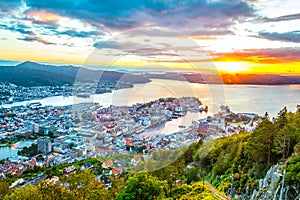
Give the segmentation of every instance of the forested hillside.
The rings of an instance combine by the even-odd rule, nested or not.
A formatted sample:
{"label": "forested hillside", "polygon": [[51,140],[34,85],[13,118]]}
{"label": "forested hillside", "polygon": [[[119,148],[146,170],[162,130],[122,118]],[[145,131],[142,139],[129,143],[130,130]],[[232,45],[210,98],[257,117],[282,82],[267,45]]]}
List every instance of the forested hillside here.
{"label": "forested hillside", "polygon": [[[60,181],[56,182],[43,181],[36,185],[30,185],[12,190],[7,188],[16,177],[11,177],[1,181],[1,194],[0,198],[9,199],[120,199],[218,199],[207,183],[210,183],[218,190],[224,194],[231,195],[231,187],[236,195],[240,195],[248,191],[250,196],[253,190],[258,188],[259,180],[264,177],[271,166],[280,163],[286,171],[285,186],[292,188],[288,191],[293,194],[288,194],[289,198],[295,198],[299,195],[300,177],[300,109],[295,113],[289,113],[284,107],[275,119],[269,119],[267,114],[263,117],[261,122],[253,133],[242,133],[228,137],[221,138],[215,141],[211,141],[205,142],[201,141],[190,146],[179,159],[170,165],[156,171],[144,173],[124,173],[120,176],[109,176],[113,186],[106,188],[103,182],[95,178],[99,170],[89,171],[80,171],[67,177],[63,175],[59,176]],[[59,175],[59,166],[45,169],[40,169],[39,173],[44,172],[50,177]],[[280,186],[280,179],[276,186]],[[80,167],[78,163],[73,165]]]}
{"label": "forested hillside", "polygon": [[253,133],[243,133],[226,138],[220,138],[207,155],[201,157],[201,148],[194,158],[206,175],[208,180],[221,191],[225,192],[229,192],[233,180],[235,193],[240,194],[246,191],[247,187],[250,192],[258,187],[259,179],[263,178],[271,166],[281,162],[287,171],[286,180],[286,185],[299,185],[300,181],[300,164],[299,160],[300,148],[300,109],[295,113],[289,113],[285,108],[279,112],[277,119],[270,120],[266,114],[262,121]]}
{"label": "forested hillside", "polygon": [[0,66],[0,78],[1,82],[11,83],[22,86],[55,86],[67,84],[72,84],[76,81],[88,81],[95,80],[99,81],[102,80],[114,82],[121,81],[133,83],[146,83],[151,81],[148,78],[138,75],[127,74],[118,72],[99,70],[90,70],[82,67],[66,66],[59,66],[47,65],[31,62],[25,62],[15,66]]}

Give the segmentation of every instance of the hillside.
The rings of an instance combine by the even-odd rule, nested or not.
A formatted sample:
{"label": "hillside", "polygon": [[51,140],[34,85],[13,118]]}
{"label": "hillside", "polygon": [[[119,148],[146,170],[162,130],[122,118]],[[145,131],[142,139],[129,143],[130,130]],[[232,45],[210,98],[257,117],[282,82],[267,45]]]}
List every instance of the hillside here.
{"label": "hillside", "polygon": [[47,65],[31,62],[25,62],[15,66],[0,66],[0,78],[1,82],[6,82],[13,83],[17,85],[26,86],[41,86],[46,85],[53,86],[67,84],[72,84],[76,81],[97,81],[102,80],[114,82],[121,81],[133,83],[146,83],[150,81],[149,79],[142,76],[122,73],[118,72],[105,71],[101,70],[90,70],[85,68],[81,68],[72,66],[57,66]]}
{"label": "hillside", "polygon": [[[48,179],[44,180],[37,184],[24,186],[13,190],[8,189],[9,185],[20,177],[9,177],[0,182],[0,198],[9,199],[28,199],[33,197],[37,199],[115,199],[119,200],[128,199],[176,199],[229,199],[228,195],[240,199],[273,199],[278,199],[281,192],[285,199],[299,199],[300,193],[300,108],[294,113],[289,113],[285,108],[280,111],[275,119],[270,120],[267,114],[263,117],[261,122],[253,133],[242,133],[212,141],[194,143],[172,164],[156,171],[145,173],[133,173],[127,172],[118,177],[107,175],[102,172],[102,158],[79,161],[72,164],[78,169],[76,173],[65,177],[62,172],[69,164],[64,164],[52,167],[27,170],[21,177],[27,179],[42,173],[47,175]],[[93,171],[83,170],[78,170],[87,162],[93,163]],[[166,156],[165,160],[172,159],[173,154],[164,154],[163,149],[158,156]],[[111,186],[107,189],[102,180],[111,180]],[[155,164],[150,157],[146,162],[148,168]],[[60,181],[52,182],[46,181],[58,175]],[[282,190],[283,181],[282,174],[285,174],[284,185]],[[282,171],[286,170],[286,174]]]}
{"label": "hillside", "polygon": [[57,85],[70,84],[74,83],[74,77],[66,76],[58,73],[50,72],[46,73],[42,71],[38,70],[34,70],[30,69],[22,68],[15,66],[1,66],[0,69],[0,78],[1,82],[11,83],[22,86],[53,86]]}
{"label": "hillside", "polygon": [[[271,194],[279,194],[281,189],[283,169],[286,169],[285,186],[283,193],[289,199],[295,199],[300,193],[300,167],[299,163],[300,155],[300,109],[295,113],[288,113],[285,108],[280,111],[275,119],[271,120],[266,115],[253,133],[242,133],[225,138],[219,138],[207,154],[204,154],[206,148],[202,146],[194,156],[194,161],[204,170],[207,175],[207,179],[219,190],[229,194],[238,195],[242,197],[258,196],[255,192],[257,189],[261,190],[259,196],[272,196]],[[268,183],[272,182],[272,187],[268,188]],[[229,190],[233,182],[233,191]],[[259,198],[260,199],[271,199],[269,198]]]}

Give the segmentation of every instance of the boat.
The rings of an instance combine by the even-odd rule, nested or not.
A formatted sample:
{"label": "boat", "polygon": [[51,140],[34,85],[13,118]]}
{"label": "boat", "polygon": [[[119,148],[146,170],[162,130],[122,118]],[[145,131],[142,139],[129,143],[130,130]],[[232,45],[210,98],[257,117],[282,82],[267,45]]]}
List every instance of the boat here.
{"label": "boat", "polygon": [[80,93],[76,95],[77,97],[84,98],[89,98],[90,96],[90,94],[86,93]]}
{"label": "boat", "polygon": [[139,129],[135,131],[137,135],[138,134],[139,134],[145,131],[145,128],[140,128],[142,129]]}
{"label": "boat", "polygon": [[200,124],[196,121],[192,121],[192,124],[196,125]]}

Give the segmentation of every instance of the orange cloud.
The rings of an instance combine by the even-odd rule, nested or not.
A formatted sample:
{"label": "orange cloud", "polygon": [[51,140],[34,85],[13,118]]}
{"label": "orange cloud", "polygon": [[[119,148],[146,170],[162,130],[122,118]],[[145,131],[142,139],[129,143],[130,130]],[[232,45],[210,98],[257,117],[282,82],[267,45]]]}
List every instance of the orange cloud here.
{"label": "orange cloud", "polygon": [[189,38],[196,40],[210,40],[218,38],[215,36],[209,35],[205,35],[199,36],[195,35],[193,36],[189,36]]}
{"label": "orange cloud", "polygon": [[240,62],[259,63],[266,63],[271,64],[280,62],[277,58],[273,57],[269,57],[268,55],[253,55],[253,56],[246,53],[226,53],[219,56],[214,56],[213,60],[217,62]]}
{"label": "orange cloud", "polygon": [[63,19],[63,17],[59,15],[53,13],[40,11],[30,11],[26,13],[26,15],[34,19],[35,20],[43,22],[54,21],[58,21],[62,19]]}
{"label": "orange cloud", "polygon": [[277,49],[254,49],[241,51],[237,52],[227,53],[219,53],[215,54],[212,56],[214,61],[221,62],[233,62],[231,61],[240,62],[246,62],[256,64],[258,63],[263,64],[289,63],[294,62],[299,62],[300,60],[300,53],[299,48],[279,48]]}

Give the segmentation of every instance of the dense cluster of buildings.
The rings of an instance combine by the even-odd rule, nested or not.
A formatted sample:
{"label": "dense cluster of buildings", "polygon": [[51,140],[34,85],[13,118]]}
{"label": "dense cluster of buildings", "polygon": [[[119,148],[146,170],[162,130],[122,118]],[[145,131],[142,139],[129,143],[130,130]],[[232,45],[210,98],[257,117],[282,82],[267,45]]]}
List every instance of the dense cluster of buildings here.
{"label": "dense cluster of buildings", "polygon": [[0,140],[7,140],[16,136],[29,136],[35,133],[38,134],[45,135],[52,134],[56,135],[60,134],[60,130],[66,130],[69,128],[74,126],[72,111],[69,107],[60,107],[46,106],[42,106],[38,103],[33,103],[26,106],[18,106],[10,108],[0,108]]}
{"label": "dense cluster of buildings", "polygon": [[9,103],[18,102],[27,100],[40,99],[52,96],[57,96],[67,94],[71,94],[72,89],[71,87],[66,85],[62,86],[38,86],[30,87],[18,86],[14,84],[8,83],[9,84],[1,83],[0,84],[0,105],[2,104]]}
{"label": "dense cluster of buildings", "polygon": [[[132,152],[137,152],[141,154],[133,157],[129,160],[112,160],[111,162],[103,163],[103,168],[108,168],[114,164],[114,167],[108,173],[119,174],[128,166],[135,166],[145,157],[149,158],[153,152],[159,149],[173,150],[183,146],[187,146],[198,141],[205,138],[213,139],[219,137],[237,133],[249,125],[251,121],[243,127],[225,123],[225,117],[231,113],[229,107],[222,108],[219,113],[207,118],[192,122],[190,126],[184,127],[178,132],[167,134],[161,134],[150,130],[158,126],[162,126],[169,121],[185,116],[189,112],[201,112],[204,110],[199,100],[194,97],[184,97],[182,98],[164,98],[144,104],[136,104],[132,106],[112,106],[105,108],[97,104],[79,104],[75,106],[68,106],[60,107],[46,106],[36,103],[25,106],[14,107],[9,109],[4,108],[0,109],[0,140],[4,142],[18,136],[24,136],[37,135],[38,139],[34,142],[37,144],[38,154],[32,158],[17,156],[11,157],[2,165],[0,165],[0,174],[20,174],[29,167],[40,166],[42,167],[68,163],[84,159],[117,154],[124,155],[132,154]],[[37,161],[36,156],[43,156],[43,160]]]}
{"label": "dense cluster of buildings", "polygon": [[116,82],[101,80],[96,84],[88,82],[77,82],[72,85],[52,86],[34,86],[30,87],[18,86],[14,84],[10,83],[0,83],[0,105],[5,104],[9,104],[15,102],[20,102],[24,101],[31,100],[41,99],[54,96],[70,96],[87,97],[91,94],[99,94],[112,92],[114,90],[133,87],[132,83],[121,81]]}

